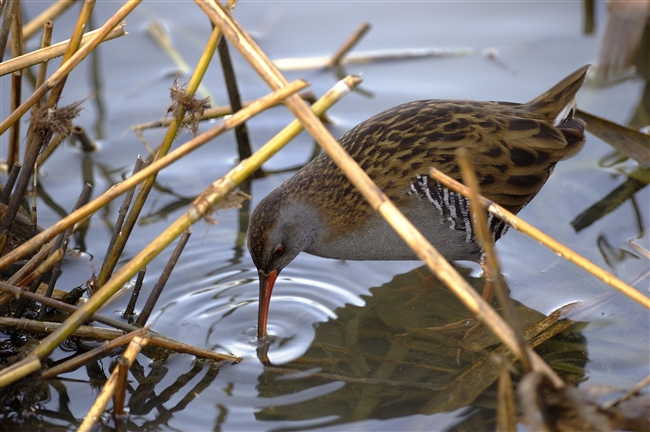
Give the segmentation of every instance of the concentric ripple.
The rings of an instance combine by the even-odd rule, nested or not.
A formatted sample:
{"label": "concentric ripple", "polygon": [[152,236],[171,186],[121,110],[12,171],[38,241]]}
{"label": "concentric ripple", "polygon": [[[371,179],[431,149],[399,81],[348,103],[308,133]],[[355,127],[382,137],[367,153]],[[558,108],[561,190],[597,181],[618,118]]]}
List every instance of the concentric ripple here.
{"label": "concentric ripple", "polygon": [[[249,269],[229,272],[221,275],[218,281],[211,281],[212,285],[194,286],[194,290],[176,298],[160,310],[155,329],[173,337],[177,337],[186,342],[217,351],[230,353],[243,357],[257,357],[262,344],[256,338],[259,287],[256,271]],[[268,323],[265,355],[273,364],[282,364],[300,357],[309,347],[314,337],[315,325],[337,316],[335,310],[345,304],[363,305],[363,301],[354,288],[344,286],[346,281],[331,281],[315,280],[295,274],[301,270],[286,269],[278,279],[272,296]]]}

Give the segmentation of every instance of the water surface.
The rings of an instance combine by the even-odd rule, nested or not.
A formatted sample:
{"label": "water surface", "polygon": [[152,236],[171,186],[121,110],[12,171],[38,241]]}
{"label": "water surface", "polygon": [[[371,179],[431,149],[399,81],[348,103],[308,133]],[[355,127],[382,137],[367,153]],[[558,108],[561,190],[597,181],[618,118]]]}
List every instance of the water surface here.
{"label": "water surface", "polygon": [[[245,358],[239,365],[213,365],[178,353],[159,360],[140,355],[131,378],[129,429],[227,430],[274,430],[326,428],[333,430],[440,430],[479,421],[492,426],[494,401],[486,394],[467,406],[425,415],[421,411],[459,367],[453,357],[461,330],[427,333],[421,330],[471,318],[418,262],[341,262],[302,254],[278,278],[271,305],[268,346],[254,342],[257,306],[257,274],[239,232],[240,215],[234,209],[216,213],[218,224],[196,223],[192,236],[159,301],[151,321],[155,331],[199,347],[232,353]],[[330,54],[364,20],[374,26],[357,50],[428,48],[474,49],[472,56],[387,62],[349,66],[345,73],[363,74],[363,92],[354,92],[332,109],[330,131],[337,137],[364,119],[401,102],[429,98],[525,101],[533,98],[579,67],[595,61],[606,16],[602,3],[597,8],[598,35],[582,35],[582,3],[576,2],[240,2],[234,14],[271,58]],[[150,19],[163,21],[176,45],[190,65],[197,62],[211,28],[193,2],[142,3],[127,19],[128,37],[104,44],[99,51],[100,87],[95,100],[88,101],[78,122],[100,141],[101,151],[86,157],[66,145],[43,168],[43,187],[62,209],[71,209],[81,185],[82,164],[92,164],[95,197],[130,170],[137,155],[147,152],[128,126],[162,117],[166,110],[174,66],[141,29]],[[609,215],[577,234],[569,221],[624,181],[621,171],[635,166],[631,162],[606,169],[598,162],[613,150],[591,134],[581,154],[559,165],[546,186],[520,216],[629,283],[648,271],[648,263],[629,251],[630,238],[648,248],[648,189],[644,189]],[[574,369],[566,373],[578,382],[628,389],[648,374],[648,313],[632,301],[617,296],[577,324],[561,343]],[[513,296],[528,317],[538,317],[568,303],[592,298],[611,289],[525,236],[511,231],[496,247]],[[237,158],[234,136],[225,134],[158,175],[159,189],[152,192],[141,222],[123,254],[124,261],[134,256],[184,211],[183,207],[161,215],[165,207],[194,196],[234,166]],[[96,394],[88,368],[63,375],[38,414],[44,424],[71,429],[86,414]],[[636,79],[605,89],[586,87],[578,94],[578,105],[584,110],[625,124],[641,98],[642,82]],[[85,254],[67,261],[59,287],[79,285],[100,265],[119,205],[115,204],[92,222],[83,243]],[[314,142],[305,132],[264,166],[278,173],[252,182],[252,206],[293,173],[281,171],[305,163],[313,152]],[[293,118],[284,108],[276,108],[248,122],[253,145],[259,148]],[[244,100],[262,96],[269,90],[236,52],[233,58]],[[72,73],[63,102],[72,102],[95,92],[87,65]],[[287,72],[287,79],[306,78],[319,96],[337,81],[333,71]],[[221,105],[227,101],[219,65],[216,59],[204,83]],[[164,251],[148,267],[144,293],[153,287],[171,251]],[[476,288],[481,287],[478,265],[459,262],[459,269]],[[98,2],[96,24],[117,10],[116,2]],[[38,222],[47,227],[60,217],[42,203]],[[55,40],[65,39],[76,11],[55,27]],[[160,143],[164,130],[150,130],[144,136],[154,146]],[[117,316],[128,300],[124,297],[103,310]],[[107,376],[115,359],[101,359],[96,369]],[[27,3],[27,12],[33,17],[44,4]],[[96,103],[104,103],[105,117],[100,120]],[[487,49],[498,52],[497,62],[484,54]],[[185,132],[176,140],[180,144],[191,137]],[[258,357],[267,357],[272,366],[264,366]],[[52,359],[68,356],[60,350]]]}

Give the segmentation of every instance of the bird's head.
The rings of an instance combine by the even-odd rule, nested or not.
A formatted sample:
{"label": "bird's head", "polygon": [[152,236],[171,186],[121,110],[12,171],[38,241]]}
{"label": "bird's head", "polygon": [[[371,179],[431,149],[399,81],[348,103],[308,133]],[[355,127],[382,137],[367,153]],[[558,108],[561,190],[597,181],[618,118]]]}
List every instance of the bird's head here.
{"label": "bird's head", "polygon": [[271,295],[276,279],[283,268],[296,258],[311,242],[315,233],[313,217],[317,217],[309,208],[284,197],[275,191],[262,200],[252,213],[248,233],[248,248],[253,261],[258,270],[260,284],[259,289],[259,300],[257,336],[260,340],[265,337]]}

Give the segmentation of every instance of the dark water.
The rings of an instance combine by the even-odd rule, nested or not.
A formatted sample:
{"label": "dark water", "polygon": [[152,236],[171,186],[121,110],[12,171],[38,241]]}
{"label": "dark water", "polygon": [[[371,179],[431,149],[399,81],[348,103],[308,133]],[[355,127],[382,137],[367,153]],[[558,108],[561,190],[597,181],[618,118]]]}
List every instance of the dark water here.
{"label": "dark water", "polygon": [[[302,255],[282,273],[274,292],[269,321],[270,345],[260,348],[254,341],[257,305],[257,275],[239,232],[239,214],[235,209],[217,212],[218,226],[199,221],[151,319],[155,331],[193,345],[243,356],[240,365],[212,365],[178,353],[163,360],[140,356],[131,378],[129,429],[228,430],[276,430],[320,428],[335,430],[441,430],[465,421],[465,425],[492,424],[494,401],[487,392],[475,400],[439,412],[429,404],[460,368],[454,360],[460,330],[423,332],[423,327],[437,327],[471,318],[418,262],[343,262]],[[433,47],[475,50],[472,56],[387,62],[349,66],[346,72],[364,75],[363,92],[352,93],[329,112],[334,137],[381,110],[414,99],[433,98],[522,101],[531,99],[580,66],[595,61],[606,16],[604,4],[597,7],[597,35],[583,36],[581,2],[241,2],[234,14],[271,58],[330,54],[364,20],[374,27],[357,48],[363,51]],[[92,85],[89,62],[71,74],[63,104],[97,93],[77,122],[99,140],[102,150],[87,157],[65,145],[43,168],[43,188],[62,209],[71,209],[81,188],[83,166],[92,167],[95,197],[130,170],[137,155],[148,152],[127,127],[162,117],[176,68],[141,29],[150,19],[164,21],[176,46],[189,64],[196,64],[211,29],[192,1],[143,3],[127,19],[128,36],[105,44],[99,49],[100,89]],[[649,195],[647,188],[590,227],[576,234],[569,222],[624,181],[634,162],[604,168],[600,161],[613,150],[591,134],[582,153],[558,166],[547,186],[519,215],[627,282],[642,280],[638,288],[648,293],[648,262],[631,253],[627,242],[632,239],[648,248]],[[649,313],[620,295],[583,318],[558,344],[567,379],[626,390],[648,374]],[[500,241],[497,249],[514,299],[522,304],[523,315],[533,320],[573,301],[588,300],[611,289],[528,238],[513,231]],[[235,165],[237,157],[233,136],[225,134],[159,174],[160,189],[153,192],[123,256],[125,263],[183,213],[184,207],[166,213],[167,207],[196,195]],[[43,424],[71,429],[86,414],[97,393],[89,381],[110,372],[114,358],[105,358],[92,368],[67,373],[51,387],[38,415]],[[95,216],[86,237],[75,239],[86,250],[80,257],[68,257],[59,288],[81,285],[100,266],[119,204]],[[637,79],[606,88],[584,87],[577,99],[581,109],[625,124],[641,98],[642,82]],[[293,118],[284,108],[276,108],[248,122],[253,145],[259,148]],[[315,142],[304,133],[264,166],[279,171],[305,163],[313,152]],[[244,100],[262,96],[269,91],[240,56],[233,56]],[[287,72],[287,79],[308,79],[319,96],[337,81],[330,71]],[[293,173],[284,172],[253,181],[253,205]],[[227,100],[217,59],[203,84],[221,105]],[[154,285],[171,251],[164,251],[148,266],[145,293]],[[55,41],[66,39],[78,11],[73,8],[55,28]],[[476,286],[481,287],[478,265],[459,262],[459,269]],[[60,218],[50,207],[40,203],[39,224],[49,226]],[[117,2],[98,2],[96,26],[118,8]],[[165,131],[152,129],[144,134],[151,146],[157,146]],[[123,297],[102,312],[117,315],[127,304]],[[2,81],[2,118],[7,116],[7,78]],[[29,2],[26,10],[33,17],[45,4]],[[263,366],[257,356],[267,356],[274,367]],[[488,49],[499,53],[496,61],[485,56]],[[180,144],[191,137],[185,132],[176,140]],[[68,355],[57,351],[55,361]],[[102,119],[96,104],[104,107]]]}

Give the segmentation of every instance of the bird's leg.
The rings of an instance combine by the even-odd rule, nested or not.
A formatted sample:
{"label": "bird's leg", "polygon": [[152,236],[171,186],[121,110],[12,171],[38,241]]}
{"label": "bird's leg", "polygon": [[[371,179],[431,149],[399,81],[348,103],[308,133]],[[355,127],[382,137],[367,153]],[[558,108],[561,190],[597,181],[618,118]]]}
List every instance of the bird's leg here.
{"label": "bird's leg", "polygon": [[[482,296],[485,301],[490,305],[494,299],[494,276],[492,272],[483,257],[479,263],[483,271],[484,285]],[[463,351],[463,343],[471,333],[481,325],[480,321],[476,320],[475,324],[470,328],[468,329],[460,343],[457,353],[457,361],[460,366],[460,361]],[[508,288],[503,282],[504,289]]]}
{"label": "bird's leg", "polygon": [[486,263],[485,259],[481,259],[480,264],[483,271],[484,287],[482,292],[482,296],[485,301],[490,304],[492,302],[494,295],[494,279],[489,266]]}
{"label": "bird's leg", "polygon": [[399,307],[402,308],[409,307],[418,301],[424,294],[425,290],[429,290],[431,286],[433,286],[435,282],[439,280],[434,274],[430,274],[422,280],[418,286],[412,286],[402,287],[398,289],[398,292],[402,292],[409,291],[416,289],[419,291],[416,295],[405,303]]}

